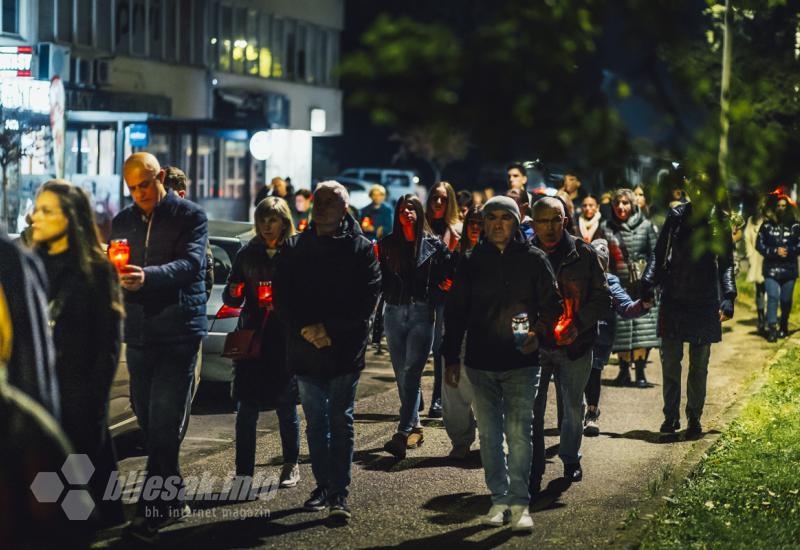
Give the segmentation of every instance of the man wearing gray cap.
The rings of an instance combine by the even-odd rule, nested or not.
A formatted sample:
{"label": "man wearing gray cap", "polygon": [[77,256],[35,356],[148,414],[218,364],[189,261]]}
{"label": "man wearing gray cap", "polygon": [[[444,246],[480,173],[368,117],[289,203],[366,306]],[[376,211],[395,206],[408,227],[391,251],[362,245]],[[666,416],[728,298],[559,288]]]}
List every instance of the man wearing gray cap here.
{"label": "man wearing gray cap", "polygon": [[[562,310],[553,272],[544,253],[528,244],[519,230],[520,216],[516,202],[509,197],[500,196],[489,199],[483,210],[485,238],[460,262],[446,306],[444,353],[446,361],[446,380],[459,380],[462,342],[466,332],[465,372],[474,389],[474,409],[480,435],[480,451],[487,485],[491,493],[492,506],[484,522],[497,527],[510,522],[513,530],[530,531],[533,525],[528,509],[530,501],[528,482],[531,467],[533,407],[539,378],[538,334],[551,331]],[[510,452],[507,461],[503,448],[504,435]]]}

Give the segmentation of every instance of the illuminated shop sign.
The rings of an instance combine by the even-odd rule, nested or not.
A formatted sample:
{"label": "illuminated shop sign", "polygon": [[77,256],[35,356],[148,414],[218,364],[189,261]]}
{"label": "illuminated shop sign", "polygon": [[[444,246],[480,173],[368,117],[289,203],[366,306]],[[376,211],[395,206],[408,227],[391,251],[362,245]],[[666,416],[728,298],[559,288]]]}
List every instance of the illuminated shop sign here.
{"label": "illuminated shop sign", "polygon": [[19,110],[30,111],[38,113],[49,114],[50,110],[50,100],[49,96],[50,86],[50,82],[44,81],[21,79],[0,79],[0,103],[3,109],[12,110],[18,109]]}
{"label": "illuminated shop sign", "polygon": [[0,77],[32,77],[31,69],[33,56],[33,48],[30,46],[0,46]]}

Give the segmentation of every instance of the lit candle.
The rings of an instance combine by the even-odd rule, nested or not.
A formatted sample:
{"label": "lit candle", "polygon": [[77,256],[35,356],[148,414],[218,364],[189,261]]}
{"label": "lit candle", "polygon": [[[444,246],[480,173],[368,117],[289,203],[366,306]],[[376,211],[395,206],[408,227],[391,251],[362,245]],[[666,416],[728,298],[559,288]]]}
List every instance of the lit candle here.
{"label": "lit candle", "polygon": [[367,216],[368,217],[364,217],[361,223],[361,226],[363,230],[369,230],[372,226],[372,220]]}
{"label": "lit candle", "polygon": [[118,239],[112,240],[108,250],[108,255],[110,260],[117,270],[120,271],[126,266],[127,266],[130,258],[130,248],[126,239]]}
{"label": "lit candle", "polygon": [[271,281],[259,282],[258,291],[258,299],[260,307],[270,308],[272,304],[272,285]]}

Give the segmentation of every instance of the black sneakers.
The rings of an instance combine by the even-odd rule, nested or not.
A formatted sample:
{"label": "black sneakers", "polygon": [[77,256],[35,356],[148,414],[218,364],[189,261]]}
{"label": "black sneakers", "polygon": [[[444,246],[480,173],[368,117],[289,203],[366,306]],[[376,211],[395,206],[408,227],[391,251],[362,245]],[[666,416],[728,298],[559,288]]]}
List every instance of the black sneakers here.
{"label": "black sneakers", "polygon": [[690,439],[699,437],[702,433],[702,425],[698,419],[691,418],[688,420],[688,424],[686,432],[686,438]]}
{"label": "black sneakers", "polygon": [[676,419],[672,420],[666,419],[662,424],[660,428],[660,433],[674,433],[680,429],[680,421]]}
{"label": "black sneakers", "polygon": [[340,494],[336,494],[331,497],[330,501],[329,518],[336,521],[341,521],[345,522],[349,521],[352,516],[351,511],[347,503],[346,497]]}
{"label": "black sneakers", "polygon": [[305,501],[303,509],[307,511],[322,511],[327,507],[328,501],[327,488],[317,487],[311,494],[309,499]]}
{"label": "black sneakers", "polygon": [[582,475],[583,477],[582,468],[579,462],[572,464],[564,464],[564,477],[568,483],[574,483],[582,481]]}

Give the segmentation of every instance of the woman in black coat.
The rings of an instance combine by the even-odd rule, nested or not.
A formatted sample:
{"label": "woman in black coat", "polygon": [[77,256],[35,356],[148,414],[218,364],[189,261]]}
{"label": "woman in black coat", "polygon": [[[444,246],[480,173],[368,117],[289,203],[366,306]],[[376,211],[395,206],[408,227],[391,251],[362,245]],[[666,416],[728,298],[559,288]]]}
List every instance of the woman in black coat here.
{"label": "woman in black coat", "polygon": [[89,488],[99,511],[98,521],[105,526],[123,522],[121,501],[102,498],[111,472],[117,470],[117,463],[108,427],[108,406],[110,390],[119,362],[123,308],[118,277],[102,249],[89,197],[83,190],[63,180],[51,180],[42,185],[38,193],[32,218],[32,238],[49,280],[48,297],[61,405],[61,424],[77,453],[88,455],[95,469],[90,481]]}
{"label": "woman in black coat", "polygon": [[272,308],[271,286],[278,249],[288,237],[295,233],[290,209],[286,201],[278,197],[267,197],[259,203],[255,211],[256,236],[236,255],[223,295],[223,302],[230,307],[242,308],[238,328],[259,330],[261,339],[261,357],[256,359],[234,361],[234,377],[232,385],[232,398],[237,402],[236,431],[236,475],[253,477],[255,463],[256,429],[260,408],[275,409],[277,413],[283,454],[283,465],[279,482],[281,487],[295,487],[299,480],[299,443],[300,439],[296,383],[288,370],[286,354],[286,329]]}
{"label": "woman in black coat", "polygon": [[[756,249],[764,258],[762,271],[767,295],[767,321],[768,327],[767,340],[774,343],[779,336],[783,338],[788,336],[788,321],[792,306],[792,300],[795,283],[798,277],[798,263],[797,259],[800,254],[800,225],[797,224],[794,209],[785,195],[771,194],[768,198],[765,211],[765,219],[758,233],[756,244]],[[781,306],[780,329],[778,331],[778,318],[777,313],[779,301]]]}

